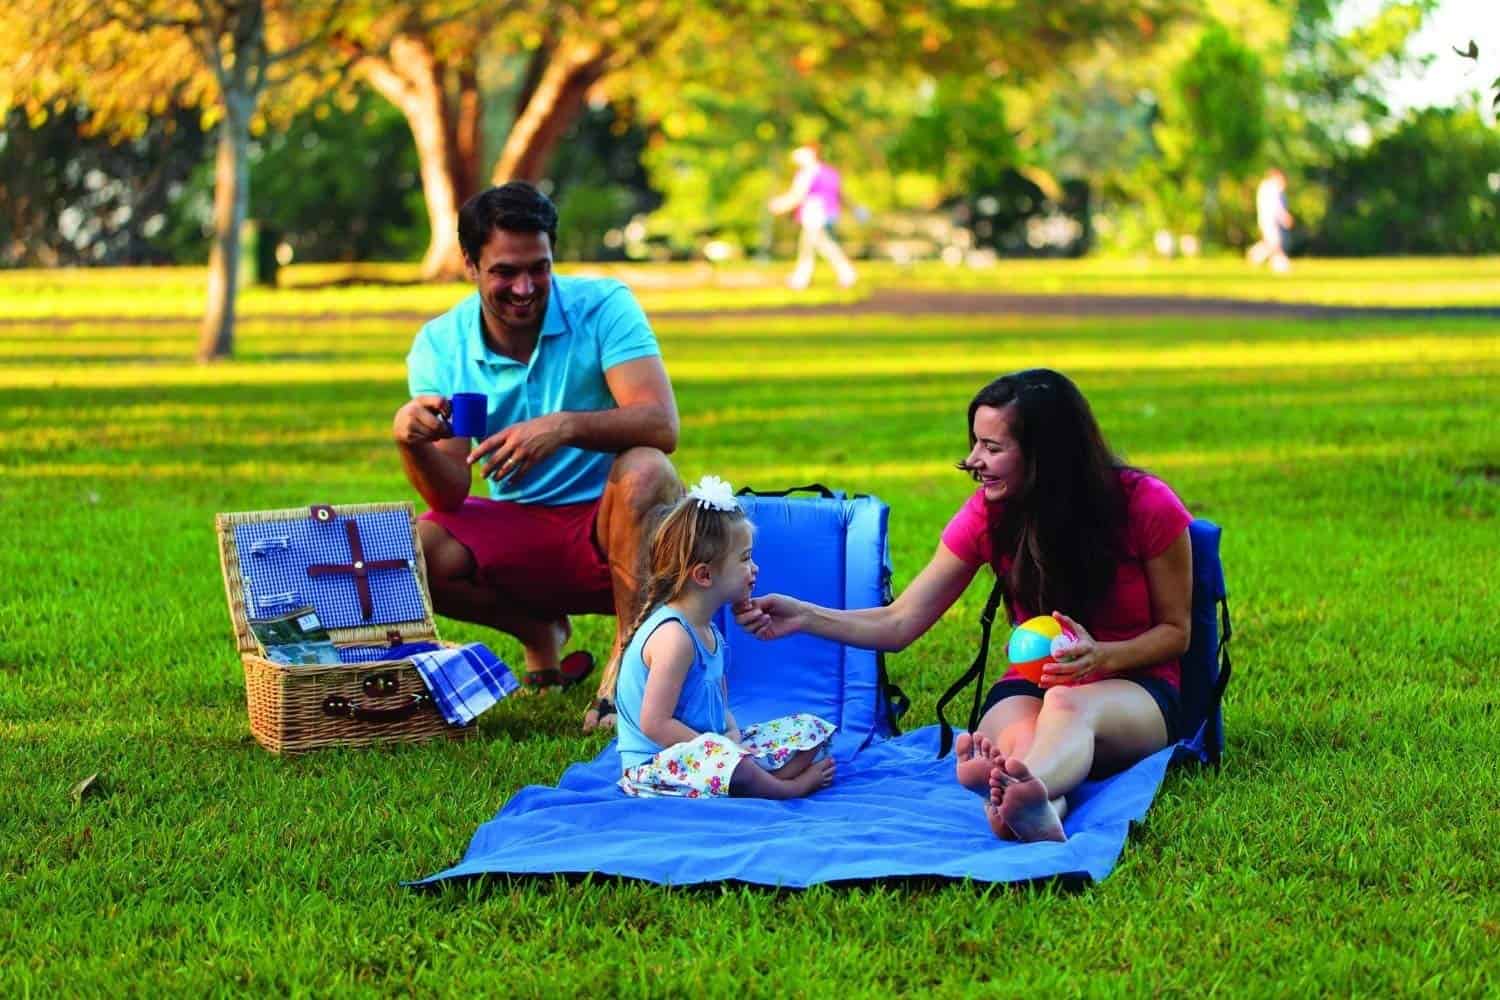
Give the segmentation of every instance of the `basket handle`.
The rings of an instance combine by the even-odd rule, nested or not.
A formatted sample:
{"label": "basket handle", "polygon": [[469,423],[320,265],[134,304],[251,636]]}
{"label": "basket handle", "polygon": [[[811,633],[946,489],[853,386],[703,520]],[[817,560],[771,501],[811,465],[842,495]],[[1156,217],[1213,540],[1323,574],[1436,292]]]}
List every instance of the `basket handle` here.
{"label": "basket handle", "polygon": [[324,699],[322,706],[323,713],[330,716],[349,718],[368,723],[387,723],[407,720],[431,700],[428,694],[414,694],[406,703],[390,708],[371,708],[363,707],[346,697],[339,695],[330,695]]}

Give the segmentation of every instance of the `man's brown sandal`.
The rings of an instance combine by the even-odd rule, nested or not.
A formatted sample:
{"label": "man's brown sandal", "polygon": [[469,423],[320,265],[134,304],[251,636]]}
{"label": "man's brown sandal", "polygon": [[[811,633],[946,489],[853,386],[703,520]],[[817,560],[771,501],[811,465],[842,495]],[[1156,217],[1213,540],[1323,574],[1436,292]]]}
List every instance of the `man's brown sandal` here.
{"label": "man's brown sandal", "polygon": [[523,688],[530,692],[536,693],[556,689],[567,689],[579,683],[591,674],[595,666],[595,659],[590,652],[578,650],[563,656],[558,668],[552,668],[536,671],[525,671],[519,676],[519,681]]}

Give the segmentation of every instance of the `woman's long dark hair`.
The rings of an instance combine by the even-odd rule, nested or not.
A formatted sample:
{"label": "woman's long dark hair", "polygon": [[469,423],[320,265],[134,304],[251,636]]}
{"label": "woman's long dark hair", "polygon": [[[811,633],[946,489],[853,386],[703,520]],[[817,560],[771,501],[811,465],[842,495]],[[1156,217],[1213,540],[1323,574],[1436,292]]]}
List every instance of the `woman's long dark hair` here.
{"label": "woman's long dark hair", "polygon": [[[1013,615],[1017,602],[1039,615],[1059,610],[1087,625],[1113,581],[1122,552],[1127,503],[1118,472],[1125,466],[1107,445],[1086,399],[1068,378],[1049,369],[1029,369],[1000,377],[980,390],[969,405],[967,427],[971,453],[976,440],[973,428],[976,411],[985,405],[1002,411],[1023,458],[1024,482],[1017,494],[1007,497],[1001,514],[991,516],[990,533],[995,557],[1009,553],[1013,560],[1005,582],[1005,595]],[[964,464],[960,467],[978,479],[978,471]]]}

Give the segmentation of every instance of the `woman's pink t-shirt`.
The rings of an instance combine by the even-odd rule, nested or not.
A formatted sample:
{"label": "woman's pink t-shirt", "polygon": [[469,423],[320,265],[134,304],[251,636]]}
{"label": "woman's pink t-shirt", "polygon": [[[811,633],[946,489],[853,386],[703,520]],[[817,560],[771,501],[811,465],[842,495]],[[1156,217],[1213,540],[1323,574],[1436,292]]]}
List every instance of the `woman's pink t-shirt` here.
{"label": "woman's pink t-shirt", "polygon": [[[1147,561],[1162,554],[1187,528],[1193,518],[1180,500],[1163,481],[1135,470],[1121,469],[1119,478],[1128,498],[1125,550],[1127,556],[1119,565],[1115,579],[1092,622],[1086,622],[1094,638],[1103,641],[1121,641],[1139,636],[1155,625],[1145,567]],[[986,505],[982,487],[957,511],[942,533],[942,542],[954,555],[972,566],[990,564],[998,577],[1009,573],[1013,559],[1009,553],[993,559],[988,517],[1000,515],[1004,501]],[[1133,671],[1134,675],[1160,677],[1177,689],[1180,685],[1180,665],[1176,659]],[[1039,613],[1023,607],[1013,607],[1017,623]],[[1076,618],[1071,609],[1055,609]],[[1020,677],[1013,669],[1004,678]]]}

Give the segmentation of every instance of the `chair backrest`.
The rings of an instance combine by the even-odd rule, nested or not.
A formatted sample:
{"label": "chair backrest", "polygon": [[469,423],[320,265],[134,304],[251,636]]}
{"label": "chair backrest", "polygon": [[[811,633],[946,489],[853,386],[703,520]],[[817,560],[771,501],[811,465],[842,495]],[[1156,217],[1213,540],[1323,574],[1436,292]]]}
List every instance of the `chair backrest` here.
{"label": "chair backrest", "polygon": [[[889,507],[876,497],[847,495],[816,486],[773,494],[742,491],[739,500],[756,528],[754,557],[759,569],[756,593],[780,592],[833,608],[866,608],[889,602],[891,573],[888,543]],[[726,667],[731,707],[742,725],[797,711],[809,711],[837,725],[833,755],[845,760],[873,741],[893,735],[905,698],[887,683],[882,655],[803,634],[772,642],[757,639],[740,629],[725,609],[715,619],[729,646]],[[813,490],[816,496],[788,495],[803,490]]]}
{"label": "chair backrest", "polygon": [[1227,644],[1231,635],[1225,580],[1220,555],[1221,528],[1212,521],[1200,518],[1193,521],[1189,528],[1193,559],[1193,591],[1190,647],[1181,659],[1181,737],[1193,744],[1205,760],[1217,764],[1223,751],[1222,695],[1231,673]]}

